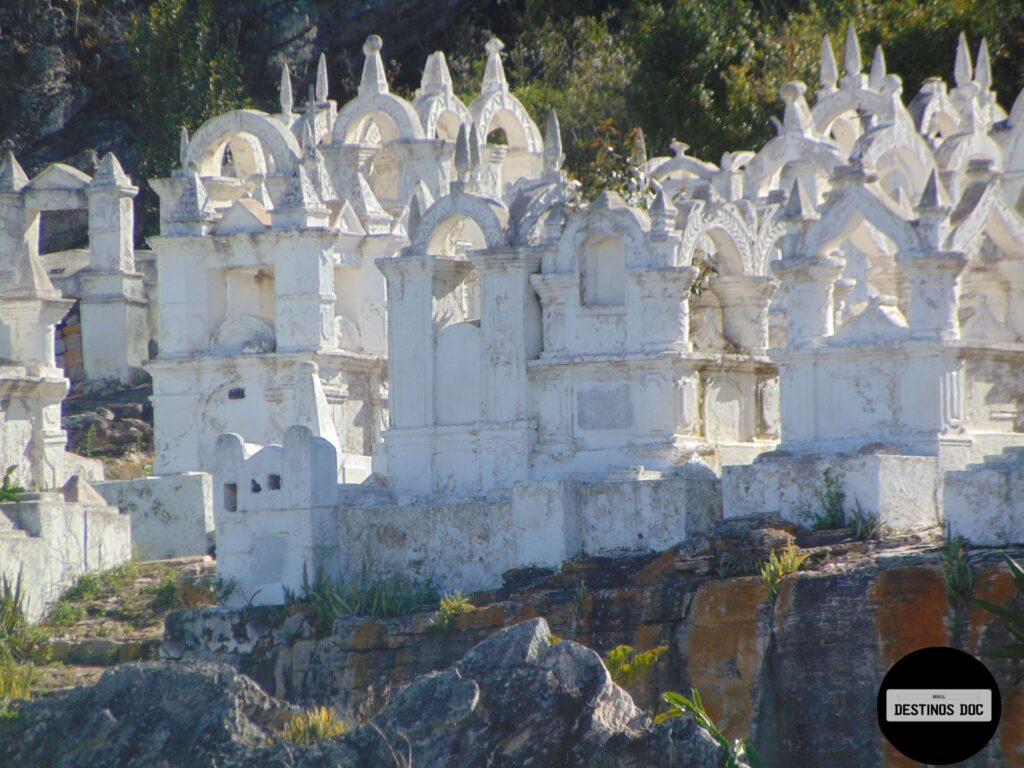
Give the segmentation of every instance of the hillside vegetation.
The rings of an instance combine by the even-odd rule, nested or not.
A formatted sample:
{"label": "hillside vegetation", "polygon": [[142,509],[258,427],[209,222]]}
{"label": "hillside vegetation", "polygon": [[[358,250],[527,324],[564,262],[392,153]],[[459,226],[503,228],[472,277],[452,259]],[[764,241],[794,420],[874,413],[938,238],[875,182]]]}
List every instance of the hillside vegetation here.
{"label": "hillside vegetation", "polygon": [[[484,66],[483,42],[493,33],[504,39],[507,74],[514,90],[539,120],[550,107],[558,110],[565,138],[568,168],[585,181],[602,178],[601,158],[628,142],[631,129],[643,128],[650,154],[665,154],[672,137],[691,145],[691,153],[716,162],[724,151],[755,147],[773,134],[769,116],[779,113],[777,90],[783,82],[799,78],[815,89],[822,33],[828,33],[840,58],[845,24],[856,23],[867,62],[876,43],[883,43],[890,71],[903,76],[905,100],[911,99],[927,76],[950,77],[957,35],[964,30],[973,50],[987,37],[999,99],[1008,108],[1024,82],[1024,4],[1018,0],[820,0],[314,0],[9,0],[0,6],[0,67],[6,82],[0,93],[0,148],[15,150],[30,172],[47,162],[66,160],[90,173],[104,151],[114,150],[137,181],[167,173],[176,159],[180,126],[193,130],[212,114],[245,105],[276,112],[280,67],[289,64],[299,105],[313,81],[318,55],[326,51],[332,98],[342,102],[354,95],[362,60],[361,45],[367,33],[381,33],[392,90],[410,97],[428,52],[446,50],[457,91],[467,96],[476,91]],[[153,194],[144,188],[142,226],[149,234],[155,223]]]}

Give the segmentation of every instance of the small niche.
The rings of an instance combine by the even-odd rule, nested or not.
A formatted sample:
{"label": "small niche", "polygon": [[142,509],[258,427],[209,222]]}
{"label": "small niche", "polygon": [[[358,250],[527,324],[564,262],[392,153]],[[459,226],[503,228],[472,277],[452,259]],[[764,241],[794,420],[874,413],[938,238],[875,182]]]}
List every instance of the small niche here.
{"label": "small niche", "polygon": [[279,490],[281,487],[281,476],[278,474],[269,474],[268,477],[268,490]]}
{"label": "small niche", "polygon": [[238,387],[229,389],[228,396],[228,400],[236,400],[245,399],[246,396],[245,389],[241,387]]}
{"label": "small niche", "polygon": [[223,485],[224,497],[224,506],[226,511],[233,512],[237,511],[237,483],[227,483]]}
{"label": "small niche", "polygon": [[250,489],[253,494],[257,494],[262,491],[262,487],[254,477],[250,484]]}

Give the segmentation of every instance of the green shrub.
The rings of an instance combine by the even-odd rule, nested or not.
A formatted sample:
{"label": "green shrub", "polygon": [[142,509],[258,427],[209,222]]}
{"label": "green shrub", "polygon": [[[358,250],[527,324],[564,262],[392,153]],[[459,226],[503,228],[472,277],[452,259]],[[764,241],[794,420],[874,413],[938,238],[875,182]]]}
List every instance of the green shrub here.
{"label": "green shrub", "polygon": [[780,554],[774,550],[770,555],[769,559],[761,565],[761,575],[770,596],[774,599],[778,594],[783,579],[787,576],[797,572],[809,555],[808,553],[800,553],[792,542]]}
{"label": "green shrub", "polygon": [[421,610],[438,603],[438,591],[430,580],[417,580],[401,574],[396,574],[371,580],[366,570],[358,580],[350,582],[340,579],[333,579],[321,572],[311,584],[305,571],[303,575],[303,586],[299,593],[286,592],[285,597],[288,604],[309,603],[321,626],[326,628],[332,626],[335,620],[344,616],[364,616],[383,617],[400,615]]}
{"label": "green shrub", "polygon": [[20,502],[24,493],[26,493],[26,489],[20,485],[16,485],[13,480],[13,476],[17,469],[17,465],[11,465],[6,469],[0,488],[0,503],[9,502]]}
{"label": "green shrub", "polygon": [[[982,654],[987,656],[1020,660],[1024,658],[1024,608],[1015,609],[1008,606],[997,605],[987,601],[976,599],[974,604],[993,614],[999,619],[999,623],[1008,631],[1012,638],[1012,642],[1005,646]],[[1005,560],[1018,595],[1018,600],[1024,600],[1024,567],[1008,556],[1003,554]]]}
{"label": "green shrub", "polygon": [[441,597],[439,608],[431,620],[431,625],[439,629],[447,631],[453,627],[458,616],[475,610],[475,608],[459,589],[451,593],[447,593]]}
{"label": "green shrub", "polygon": [[737,739],[731,742],[710,718],[704,706],[698,690],[691,687],[691,698],[687,698],[679,693],[667,692],[662,695],[662,699],[669,705],[669,709],[657,715],[654,721],[662,723],[672,718],[681,717],[687,713],[692,714],[699,727],[706,731],[722,748],[726,754],[724,762],[725,768],[739,768],[744,760],[752,768],[761,768],[760,758],[754,746],[745,740]]}
{"label": "green shrub", "polygon": [[346,724],[338,719],[334,710],[329,707],[315,707],[301,712],[293,716],[286,726],[282,735],[282,739],[301,745],[308,745],[343,734],[346,730]]}
{"label": "green shrub", "polygon": [[812,527],[816,530],[836,530],[844,527],[846,523],[844,510],[845,494],[842,488],[841,480],[832,472],[831,468],[827,468],[822,472],[821,483],[815,494],[822,510],[820,514],[815,515]]}
{"label": "green shrub", "polygon": [[644,652],[637,653],[634,648],[628,645],[619,645],[610,652],[604,661],[613,681],[622,688],[628,688],[638,680],[646,675],[657,661],[667,650],[666,644],[659,646]]}

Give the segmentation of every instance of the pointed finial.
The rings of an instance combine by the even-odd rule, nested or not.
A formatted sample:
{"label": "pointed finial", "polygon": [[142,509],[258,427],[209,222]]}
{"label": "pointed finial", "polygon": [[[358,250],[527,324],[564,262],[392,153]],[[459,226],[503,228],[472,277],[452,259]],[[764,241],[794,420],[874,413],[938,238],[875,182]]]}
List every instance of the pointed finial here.
{"label": "pointed finial", "polygon": [[860,73],[863,67],[860,46],[855,27],[852,21],[847,26],[844,55],[844,69],[847,75],[855,75]]}
{"label": "pointed finial", "polygon": [[303,125],[302,136],[302,150],[304,155],[312,155],[315,151],[316,143],[311,121],[305,120]]}
{"label": "pointed finial", "polygon": [[180,133],[179,152],[179,163],[181,168],[187,168],[187,159],[190,142],[189,134],[187,128],[183,126]]}
{"label": "pointed finial", "polygon": [[957,86],[962,86],[973,80],[973,67],[967,41],[966,35],[961,31],[958,40],[955,59],[954,74],[954,78]]}
{"label": "pointed finial", "polygon": [[5,156],[3,161],[0,165],[0,192],[18,192],[29,183],[27,176],[17,160],[13,152],[8,151]]}
{"label": "pointed finial", "polygon": [[107,152],[102,159],[90,187],[110,186],[114,186],[123,188],[132,186],[131,181],[124,171],[121,165],[113,153]]}
{"label": "pointed finial", "polygon": [[460,180],[464,179],[471,166],[470,151],[466,125],[463,122],[460,126],[456,141],[454,162],[457,175]]}
{"label": "pointed finial", "polygon": [[791,221],[809,221],[818,218],[816,207],[806,193],[799,179],[795,179],[781,219]]}
{"label": "pointed finial", "polygon": [[648,212],[652,223],[652,230],[664,233],[670,228],[675,216],[675,209],[669,200],[661,184],[654,180],[651,180],[651,184],[655,191],[655,197]]}
{"label": "pointed finial", "polygon": [[325,54],[321,52],[318,62],[317,73],[315,88],[315,97],[318,102],[323,102],[327,100],[328,94],[328,88],[327,67]]}
{"label": "pointed finial", "polygon": [[440,93],[451,93],[453,89],[452,78],[443,52],[437,51],[428,56],[421,80],[420,91],[425,94]]}
{"label": "pointed finial", "polygon": [[948,197],[939,179],[937,170],[932,169],[921,197],[917,206],[918,210],[934,210],[948,207],[949,203]]}
{"label": "pointed finial", "polygon": [[869,77],[869,86],[875,90],[881,90],[887,73],[884,52],[880,45],[875,48],[871,65]]}
{"label": "pointed finial", "polygon": [[839,77],[837,64],[833,50],[831,45],[829,36],[825,34],[822,39],[822,44],[820,68],[820,77],[822,85],[829,90],[835,89]]}
{"label": "pointed finial", "polygon": [[564,158],[560,128],[556,112],[552,109],[549,114],[544,137],[544,170],[557,172],[561,169]]}
{"label": "pointed finial", "polygon": [[365,59],[358,91],[359,95],[388,94],[389,89],[380,52],[383,45],[381,37],[377,35],[370,35],[365,42],[363,48]]}
{"label": "pointed finial", "polygon": [[288,115],[292,113],[293,105],[293,97],[290,72],[289,66],[286,62],[282,68],[279,91],[279,101],[282,114]]}
{"label": "pointed finial", "polygon": [[980,45],[977,57],[974,78],[984,92],[991,89],[992,83],[992,77],[990,57],[986,39],[983,39]]}
{"label": "pointed finial", "polygon": [[506,46],[498,37],[493,37],[484,45],[488,55],[482,89],[482,93],[490,93],[496,91],[508,91],[508,85],[503,66],[500,53]]}
{"label": "pointed finial", "polygon": [[806,86],[803,82],[793,81],[783,84],[780,88],[779,93],[785,104],[782,128],[782,132],[798,132],[808,136],[813,135],[813,119],[804,97]]}
{"label": "pointed finial", "polygon": [[691,145],[686,144],[686,143],[673,138],[669,144],[670,148],[676,158],[687,156],[686,154]]}

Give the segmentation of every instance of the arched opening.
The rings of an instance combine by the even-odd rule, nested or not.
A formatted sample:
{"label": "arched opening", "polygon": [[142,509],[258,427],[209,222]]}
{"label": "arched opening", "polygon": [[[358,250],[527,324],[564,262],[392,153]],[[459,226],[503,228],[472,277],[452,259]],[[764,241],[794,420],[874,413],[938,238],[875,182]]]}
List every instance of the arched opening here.
{"label": "arched opening", "polygon": [[427,252],[433,255],[465,260],[467,251],[483,249],[487,247],[486,239],[483,231],[479,224],[471,218],[464,216],[452,216],[435,228],[428,241]]}
{"label": "arched opening", "polygon": [[626,257],[624,244],[619,238],[609,235],[592,235],[583,242],[580,255],[580,292],[582,305],[594,307],[609,306],[624,306],[626,285]]}
{"label": "arched opening", "polygon": [[453,110],[445,110],[439,115],[435,125],[435,138],[450,141],[456,141],[462,122],[458,116]]}

